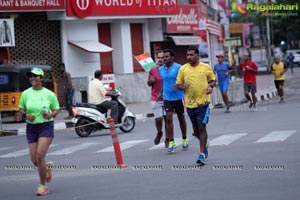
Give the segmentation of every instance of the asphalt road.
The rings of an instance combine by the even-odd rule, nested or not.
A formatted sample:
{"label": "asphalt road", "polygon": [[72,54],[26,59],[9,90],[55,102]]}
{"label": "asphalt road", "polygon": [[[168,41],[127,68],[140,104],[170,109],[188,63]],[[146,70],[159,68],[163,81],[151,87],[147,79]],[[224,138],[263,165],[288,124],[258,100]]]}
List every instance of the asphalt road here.
{"label": "asphalt road", "polygon": [[175,117],[175,137],[178,138],[177,147],[174,154],[168,154],[162,144],[157,146],[153,145],[154,133],[154,118],[137,121],[136,127],[133,132],[125,134],[120,133],[119,140],[123,149],[122,153],[124,162],[128,166],[122,169],[116,168],[116,161],[112,146],[112,141],[109,131],[95,133],[87,138],[79,138],[73,130],[60,131],[56,133],[54,142],[46,159],[55,161],[54,177],[52,182],[47,185],[51,193],[43,197],[35,197],[35,190],[38,183],[38,176],[29,159],[26,141],[24,136],[13,136],[0,138],[0,199],[6,200],[25,199],[59,199],[70,200],[93,199],[194,199],[218,200],[223,199],[237,200],[270,199],[275,200],[290,199],[300,199],[300,174],[299,170],[300,162],[299,156],[300,132],[299,116],[300,106],[300,74],[294,74],[292,78],[286,81],[286,103],[278,104],[278,98],[259,103],[255,112],[249,110],[247,104],[239,105],[232,108],[232,112],[227,114],[221,109],[212,110],[208,130],[210,141],[209,156],[206,166],[200,168],[195,165],[199,149],[198,141],[191,136],[191,128],[189,119],[187,119],[190,149],[186,151],[182,151],[180,143],[180,134],[177,121]]}

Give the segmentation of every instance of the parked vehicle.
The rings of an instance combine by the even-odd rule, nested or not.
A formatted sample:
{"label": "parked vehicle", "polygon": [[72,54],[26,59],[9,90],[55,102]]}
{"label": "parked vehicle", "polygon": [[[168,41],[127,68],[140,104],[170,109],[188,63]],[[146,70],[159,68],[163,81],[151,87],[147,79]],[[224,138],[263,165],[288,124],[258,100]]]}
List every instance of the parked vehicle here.
{"label": "parked vehicle", "polygon": [[[75,106],[73,109],[74,119],[73,117],[72,121],[75,125],[75,131],[79,137],[87,137],[93,132],[98,131],[104,129],[110,129],[110,125],[107,121],[107,109],[104,108],[99,111],[95,105],[86,103],[82,103]],[[114,90],[110,92],[113,93],[112,100],[117,101],[118,105],[118,122],[115,122],[116,128],[120,128],[121,131],[125,133],[130,132],[134,129],[135,125],[135,121],[136,117],[133,113],[129,111],[125,103],[120,98],[121,94],[119,90]]]}
{"label": "parked vehicle", "polygon": [[0,112],[8,112],[14,114],[14,121],[19,122],[23,121],[24,118],[19,111],[19,102],[22,92],[32,86],[26,74],[31,71],[31,68],[38,67],[44,70],[45,74],[43,82],[43,86],[51,90],[57,95],[57,85],[55,81],[53,72],[51,66],[41,65],[28,65],[14,64],[16,65],[8,64],[0,65]]}

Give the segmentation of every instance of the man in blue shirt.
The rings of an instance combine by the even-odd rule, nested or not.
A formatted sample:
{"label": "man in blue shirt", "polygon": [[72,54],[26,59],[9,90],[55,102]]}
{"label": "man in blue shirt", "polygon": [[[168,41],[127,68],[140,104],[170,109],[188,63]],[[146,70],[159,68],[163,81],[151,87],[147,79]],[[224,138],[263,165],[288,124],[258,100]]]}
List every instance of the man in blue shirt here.
{"label": "man in blue shirt", "polygon": [[182,146],[183,150],[188,150],[188,144],[186,134],[186,123],[184,113],[184,106],[183,101],[184,95],[184,91],[176,88],[175,87],[177,75],[181,65],[175,62],[174,61],[174,52],[169,49],[165,49],[163,52],[164,61],[164,65],[159,68],[159,72],[161,77],[163,81],[163,92],[164,108],[166,112],[166,135],[169,139],[168,152],[174,152],[175,146],[174,138],[173,115],[174,110],[178,116],[179,124],[181,129],[182,137]]}
{"label": "man in blue shirt", "polygon": [[227,93],[229,87],[230,79],[230,74],[232,70],[230,66],[227,62],[224,62],[224,56],[221,54],[220,54],[216,56],[218,60],[218,65],[217,63],[214,67],[214,73],[217,74],[218,80],[218,86],[222,95],[222,98],[224,102],[226,108],[225,113],[229,113],[230,112],[229,101]]}

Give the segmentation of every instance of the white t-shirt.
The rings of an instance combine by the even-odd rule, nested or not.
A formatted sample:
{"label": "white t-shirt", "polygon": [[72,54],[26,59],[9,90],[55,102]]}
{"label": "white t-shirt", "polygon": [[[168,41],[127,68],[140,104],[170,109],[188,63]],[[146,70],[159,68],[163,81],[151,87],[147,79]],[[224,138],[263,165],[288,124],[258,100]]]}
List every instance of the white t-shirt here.
{"label": "white t-shirt", "polygon": [[90,81],[88,90],[89,98],[88,97],[89,103],[97,105],[100,104],[106,100],[104,97],[105,97],[106,93],[106,89],[105,89],[103,84],[99,79],[95,78],[94,77],[92,81]]}

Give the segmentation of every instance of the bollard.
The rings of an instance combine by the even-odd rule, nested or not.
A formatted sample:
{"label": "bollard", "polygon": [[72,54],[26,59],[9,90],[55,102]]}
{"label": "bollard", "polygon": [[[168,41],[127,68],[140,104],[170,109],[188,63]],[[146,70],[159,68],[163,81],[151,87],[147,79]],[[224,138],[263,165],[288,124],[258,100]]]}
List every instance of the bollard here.
{"label": "bollard", "polygon": [[122,154],[120,146],[118,139],[118,136],[115,131],[116,128],[115,127],[114,119],[113,118],[109,118],[107,121],[109,122],[111,133],[114,149],[115,154],[116,158],[117,166],[123,168],[128,166],[123,162]]}

